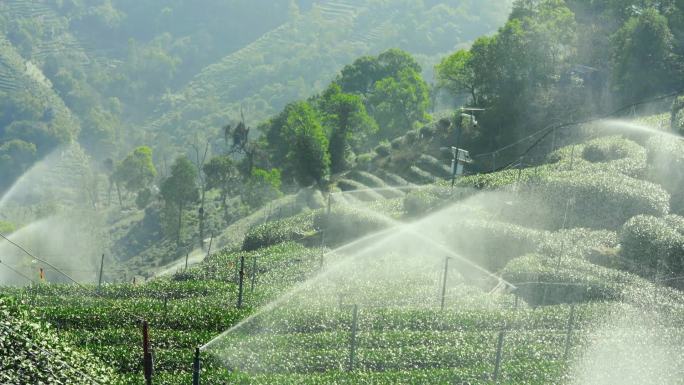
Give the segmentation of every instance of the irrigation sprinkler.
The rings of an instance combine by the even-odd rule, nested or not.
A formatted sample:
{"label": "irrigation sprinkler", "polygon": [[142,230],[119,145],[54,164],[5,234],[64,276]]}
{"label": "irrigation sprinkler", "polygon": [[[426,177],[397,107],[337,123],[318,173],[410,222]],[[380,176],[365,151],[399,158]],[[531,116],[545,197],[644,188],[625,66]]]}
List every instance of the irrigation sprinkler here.
{"label": "irrigation sprinkler", "polygon": [[143,342],[143,358],[144,376],[146,385],[152,385],[152,377],[154,370],[153,356],[150,349],[149,330],[149,326],[147,321],[143,320],[142,324]]}
{"label": "irrigation sprinkler", "polygon": [[352,319],[350,341],[349,362],[348,371],[353,371],[356,352],[356,339],[358,319],[358,306],[356,303],[352,308]]}
{"label": "irrigation sprinkler", "polygon": [[103,277],[103,270],[104,260],[105,254],[103,253],[101,257],[101,262],[99,271],[98,286],[98,290],[100,289]]}
{"label": "irrigation sprinkler", "polygon": [[569,357],[572,333],[574,328],[575,314],[576,305],[573,303],[571,306],[570,311],[567,328],[566,334],[565,345],[564,357],[564,361],[567,361]]}
{"label": "irrigation sprinkler", "polygon": [[499,378],[502,358],[502,353],[504,341],[504,337],[506,329],[506,324],[504,324],[498,335],[497,348],[495,360],[495,366],[493,376],[493,380],[496,384]]}
{"label": "irrigation sprinkler", "polygon": [[200,355],[200,349],[198,346],[195,350],[195,353],[193,363],[193,367],[192,384],[195,385],[199,385],[200,383],[200,372],[201,368]]}
{"label": "irrigation sprinkler", "polygon": [[447,281],[448,266],[450,258],[451,257],[446,257],[445,260],[443,276],[442,288],[441,295],[441,310],[443,311],[445,307],[445,300]]}
{"label": "irrigation sprinkler", "polygon": [[243,303],[244,277],[245,272],[244,271],[244,263],[245,257],[241,255],[240,260],[239,274],[238,293],[238,298],[237,307],[238,309],[242,308]]}

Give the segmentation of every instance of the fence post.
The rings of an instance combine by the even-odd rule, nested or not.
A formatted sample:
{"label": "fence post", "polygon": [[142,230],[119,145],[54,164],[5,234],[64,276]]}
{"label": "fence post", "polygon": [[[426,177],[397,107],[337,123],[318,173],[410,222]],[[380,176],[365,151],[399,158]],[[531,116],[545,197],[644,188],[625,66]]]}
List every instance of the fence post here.
{"label": "fence post", "polygon": [[142,328],[143,336],[143,356],[144,376],[146,385],[152,385],[153,365],[153,358],[152,354],[150,350],[149,329],[148,322],[145,320],[143,320]]}
{"label": "fence post", "polygon": [[504,341],[504,337],[506,328],[505,322],[498,335],[497,348],[495,360],[495,366],[493,376],[493,380],[496,384],[499,378],[502,358],[502,353]]}
{"label": "fence post", "polygon": [[187,272],[188,266],[189,252],[186,253],[185,263],[185,267],[184,272]]}
{"label": "fence post", "polygon": [[195,350],[195,354],[193,362],[193,371],[192,384],[195,385],[199,385],[200,383],[200,372],[201,368],[200,357],[200,349],[198,346]]}
{"label": "fence post", "polygon": [[102,254],[101,258],[101,262],[99,271],[98,286],[98,290],[100,289],[103,277],[103,270],[104,258],[105,254]]}
{"label": "fence post", "polygon": [[353,372],[356,350],[356,340],[358,317],[358,305],[354,304],[352,310],[352,318],[351,331],[350,342],[349,363],[348,370]]}
{"label": "fence post", "polygon": [[571,306],[570,311],[567,328],[565,343],[564,360],[567,361],[569,357],[571,341],[571,338],[574,326],[575,310],[575,306],[574,302]]}
{"label": "fence post", "polygon": [[244,273],[244,261],[245,257],[241,256],[240,258],[239,275],[238,299],[237,306],[238,309],[242,308],[243,302],[243,295]]}
{"label": "fence post", "polygon": [[446,292],[447,280],[448,276],[447,275],[448,271],[449,257],[446,257],[444,267],[442,287],[441,296],[441,309],[443,312],[445,305],[445,296]]}

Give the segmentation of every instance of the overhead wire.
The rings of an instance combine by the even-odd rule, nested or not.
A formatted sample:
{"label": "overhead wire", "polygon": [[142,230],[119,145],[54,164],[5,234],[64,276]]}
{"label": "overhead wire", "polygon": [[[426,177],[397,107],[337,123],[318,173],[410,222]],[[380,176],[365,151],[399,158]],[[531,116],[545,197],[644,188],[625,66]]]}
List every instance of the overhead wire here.
{"label": "overhead wire", "polygon": [[582,125],[607,119],[615,116],[639,106],[649,104],[667,99],[672,98],[684,93],[684,89],[680,89],[670,93],[650,98],[643,99],[639,101],[623,106],[606,114],[589,118],[582,120],[564,123],[549,125],[517,141],[490,152],[473,155],[477,158],[488,156],[499,153],[542,134],[541,136],[520,154],[516,156],[516,160],[510,162],[503,166],[481,174],[486,174],[505,170],[513,164],[519,159],[526,156],[535,148],[547,137],[555,131],[574,126]]}

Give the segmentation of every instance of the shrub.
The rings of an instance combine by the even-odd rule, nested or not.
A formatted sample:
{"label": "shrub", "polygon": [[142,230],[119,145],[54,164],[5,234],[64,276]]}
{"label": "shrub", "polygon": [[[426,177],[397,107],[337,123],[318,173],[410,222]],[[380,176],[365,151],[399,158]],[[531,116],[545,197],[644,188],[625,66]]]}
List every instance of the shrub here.
{"label": "shrub", "polygon": [[644,215],[640,215],[629,220],[623,227],[620,233],[621,256],[635,262],[635,269],[637,273],[651,277],[657,272],[662,275],[668,273],[676,275],[684,272],[684,236],[682,232],[684,228],[680,225],[684,218],[671,216],[667,219]]}
{"label": "shrub", "polygon": [[388,219],[364,209],[344,207],[337,206],[333,208],[330,214],[330,220],[328,220],[328,215],[326,210],[320,210],[315,212],[313,220],[313,228],[325,231],[325,236],[326,244],[338,244],[367,235],[380,230],[391,225]]}
{"label": "shrub", "polygon": [[498,270],[504,266],[512,259],[528,253],[534,252],[542,241],[550,236],[549,232],[535,230],[504,222],[487,220],[461,219],[449,226],[450,241],[454,249],[459,253],[491,270]]}
{"label": "shrub", "polygon": [[531,180],[520,192],[521,199],[517,209],[510,212],[511,218],[546,228],[556,229],[566,227],[578,227],[616,229],[632,217],[641,214],[661,216],[669,213],[669,194],[659,186],[649,182],[635,179],[616,173],[601,173],[587,174],[578,170],[543,174],[535,180]]}
{"label": "shrub", "polygon": [[547,156],[548,161],[555,164],[562,169],[582,171],[587,173],[594,172],[616,172],[635,177],[641,176],[646,168],[647,153],[645,149],[634,141],[626,139],[620,136],[610,136],[594,139],[582,144],[563,147],[555,151]]}
{"label": "shrub", "polygon": [[530,254],[513,260],[503,269],[502,277],[517,286],[517,294],[533,305],[543,305],[589,301],[622,300],[631,286],[643,285],[645,283],[631,274],[599,266],[577,258],[550,258],[537,254]]}
{"label": "shrub", "polygon": [[386,157],[390,155],[391,153],[391,146],[389,142],[385,140],[382,140],[379,145],[375,147],[374,151],[380,156],[382,157]]}
{"label": "shrub", "polygon": [[663,186],[671,195],[671,204],[673,212],[684,214],[684,141],[678,140],[666,135],[658,135],[649,139],[646,145],[648,152],[648,174],[650,180]]}
{"label": "shrub", "polygon": [[243,242],[242,249],[246,251],[256,250],[288,241],[299,241],[314,233],[310,212],[292,217],[276,221],[273,221],[253,227],[248,231]]}

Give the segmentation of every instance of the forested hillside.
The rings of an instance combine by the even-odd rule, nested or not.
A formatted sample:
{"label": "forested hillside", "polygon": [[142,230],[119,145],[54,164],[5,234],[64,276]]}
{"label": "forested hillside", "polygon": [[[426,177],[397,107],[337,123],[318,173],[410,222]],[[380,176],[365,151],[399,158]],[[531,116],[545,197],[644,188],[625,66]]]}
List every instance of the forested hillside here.
{"label": "forested hillside", "polygon": [[684,4],[679,0],[448,0],[222,1],[44,0],[7,0],[0,3],[0,323],[0,378],[1,382],[136,383],[269,384],[453,384],[682,385],[684,365],[684,75]]}

